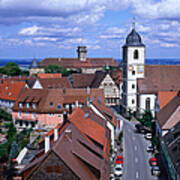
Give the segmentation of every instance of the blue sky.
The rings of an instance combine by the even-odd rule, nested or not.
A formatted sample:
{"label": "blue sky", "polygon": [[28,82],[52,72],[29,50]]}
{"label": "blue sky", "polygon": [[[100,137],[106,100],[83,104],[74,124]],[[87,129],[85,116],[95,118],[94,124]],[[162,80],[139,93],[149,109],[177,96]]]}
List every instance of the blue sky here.
{"label": "blue sky", "polygon": [[146,57],[151,58],[170,58],[168,57],[176,58],[180,57],[180,0],[42,0],[0,0],[0,58],[35,58],[56,57],[76,57],[77,55],[76,50],[78,45],[83,45],[87,46],[88,53],[87,57],[105,57],[122,58],[122,53],[121,48],[125,42],[125,39],[132,27],[133,17],[136,17],[136,29],[142,37],[142,41],[146,46]]}

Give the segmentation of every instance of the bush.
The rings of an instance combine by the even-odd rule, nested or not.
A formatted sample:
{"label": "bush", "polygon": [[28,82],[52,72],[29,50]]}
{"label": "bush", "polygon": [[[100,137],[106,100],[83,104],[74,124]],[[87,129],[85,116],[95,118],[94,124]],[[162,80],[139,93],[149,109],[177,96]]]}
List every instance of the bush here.
{"label": "bush", "polygon": [[11,121],[12,119],[12,115],[9,113],[2,109],[0,109],[0,119],[6,121]]}

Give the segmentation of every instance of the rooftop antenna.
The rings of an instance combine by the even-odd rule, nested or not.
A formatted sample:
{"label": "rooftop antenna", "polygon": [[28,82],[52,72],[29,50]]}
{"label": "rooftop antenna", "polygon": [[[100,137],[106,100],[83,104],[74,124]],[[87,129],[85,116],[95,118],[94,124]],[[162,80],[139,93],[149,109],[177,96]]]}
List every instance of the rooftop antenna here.
{"label": "rooftop antenna", "polygon": [[135,19],[137,18],[133,17],[132,29],[135,29],[136,22],[135,21],[137,20]]}

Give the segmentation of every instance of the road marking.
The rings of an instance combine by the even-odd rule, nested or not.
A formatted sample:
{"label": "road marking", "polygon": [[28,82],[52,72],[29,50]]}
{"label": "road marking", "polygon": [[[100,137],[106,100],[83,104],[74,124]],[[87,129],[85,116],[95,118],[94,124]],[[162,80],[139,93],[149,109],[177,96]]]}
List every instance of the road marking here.
{"label": "road marking", "polygon": [[135,137],[133,136],[132,138],[134,142],[135,138]]}
{"label": "road marking", "polygon": [[135,163],[138,163],[138,159],[139,158],[135,157]]}
{"label": "road marking", "polygon": [[137,150],[137,146],[135,144],[134,149],[136,152]]}
{"label": "road marking", "polygon": [[137,170],[136,173],[136,179],[139,179],[139,174]]}

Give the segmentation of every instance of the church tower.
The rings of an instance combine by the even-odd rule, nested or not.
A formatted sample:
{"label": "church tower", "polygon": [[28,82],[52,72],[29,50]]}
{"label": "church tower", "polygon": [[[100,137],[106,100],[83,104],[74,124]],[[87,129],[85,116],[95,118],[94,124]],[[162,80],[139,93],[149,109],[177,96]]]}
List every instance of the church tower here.
{"label": "church tower", "polygon": [[137,79],[140,78],[144,78],[144,74],[145,56],[145,45],[142,43],[140,35],[137,33],[134,26],[129,34],[126,39],[126,42],[122,48],[123,50],[123,58],[122,62],[123,70],[123,95],[122,100],[123,112],[126,113],[131,109],[134,113],[137,109]]}

